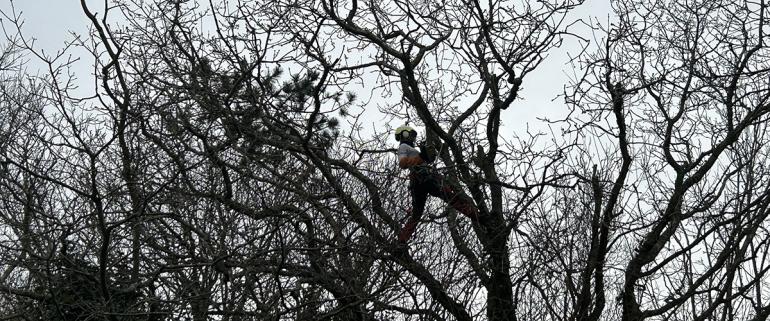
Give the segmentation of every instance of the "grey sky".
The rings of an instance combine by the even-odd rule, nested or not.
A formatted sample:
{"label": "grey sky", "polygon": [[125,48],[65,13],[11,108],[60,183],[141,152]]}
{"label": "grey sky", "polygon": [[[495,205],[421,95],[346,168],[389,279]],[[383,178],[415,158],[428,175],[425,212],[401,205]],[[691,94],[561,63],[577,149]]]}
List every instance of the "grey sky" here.
{"label": "grey sky", "polygon": [[[23,33],[28,37],[37,39],[36,46],[49,52],[61,48],[64,44],[66,39],[72,39],[71,32],[82,33],[86,32],[87,28],[85,15],[82,13],[79,0],[1,0],[0,8],[5,13],[10,15],[12,6],[15,7],[17,13],[21,13],[25,23],[23,27]],[[8,24],[7,19],[3,19],[3,23]],[[89,0],[89,4],[97,1]]]}
{"label": "grey sky", "polygon": [[[568,74],[572,73],[570,66],[566,64],[568,60],[567,52],[578,53],[578,42],[574,39],[567,39],[561,49],[552,51],[548,60],[526,79],[523,85],[522,100],[516,103],[503,114],[503,122],[510,128],[522,128],[528,123],[532,126],[542,128],[536,117],[559,117],[565,115],[567,110],[563,103],[563,99],[552,100],[563,91],[563,87],[568,81]],[[79,0],[0,0],[0,9],[10,15],[12,3],[25,22],[22,32],[29,39],[36,38],[35,47],[43,50],[47,53],[53,53],[64,45],[65,41],[74,37],[72,33],[82,34],[87,31],[87,20],[81,9]],[[605,21],[611,12],[609,0],[587,0],[584,5],[572,13],[572,17],[587,21],[592,17]],[[90,83],[88,79],[93,58],[85,57],[75,67],[74,73],[83,81]],[[97,11],[101,11],[104,1],[86,0]],[[579,28],[581,34],[586,37],[591,37],[586,28]],[[2,23],[7,24],[7,18]]]}

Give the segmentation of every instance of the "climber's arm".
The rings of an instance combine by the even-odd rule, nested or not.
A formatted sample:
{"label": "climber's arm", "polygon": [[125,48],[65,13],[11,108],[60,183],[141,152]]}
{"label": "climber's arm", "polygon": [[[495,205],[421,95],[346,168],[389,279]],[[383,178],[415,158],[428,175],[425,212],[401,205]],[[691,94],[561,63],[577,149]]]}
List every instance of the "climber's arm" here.
{"label": "climber's arm", "polygon": [[420,150],[419,157],[426,163],[433,163],[434,159],[428,152],[428,150],[425,146],[424,142],[423,142],[419,144]]}

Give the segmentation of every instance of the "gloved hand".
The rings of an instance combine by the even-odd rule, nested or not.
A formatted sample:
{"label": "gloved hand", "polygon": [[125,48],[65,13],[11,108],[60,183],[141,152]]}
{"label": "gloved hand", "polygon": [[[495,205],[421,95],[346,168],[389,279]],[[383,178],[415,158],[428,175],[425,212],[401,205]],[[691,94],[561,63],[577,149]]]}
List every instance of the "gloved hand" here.
{"label": "gloved hand", "polygon": [[435,160],[434,159],[428,152],[428,148],[424,145],[426,145],[425,141],[421,141],[420,143],[419,141],[418,147],[420,148],[420,152],[419,156],[427,163],[431,163]]}

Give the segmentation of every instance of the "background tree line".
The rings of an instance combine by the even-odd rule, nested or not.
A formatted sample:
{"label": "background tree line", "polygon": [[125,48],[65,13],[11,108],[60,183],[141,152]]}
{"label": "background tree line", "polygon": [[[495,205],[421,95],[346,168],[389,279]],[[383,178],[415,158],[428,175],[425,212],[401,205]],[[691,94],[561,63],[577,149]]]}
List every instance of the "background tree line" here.
{"label": "background tree line", "polygon": [[[97,7],[80,1],[91,34],[72,40],[59,54],[45,55],[23,32],[21,15],[4,11],[6,36],[0,65],[0,319],[13,320],[766,320],[770,314],[767,216],[770,204],[770,58],[766,1],[614,1],[612,23],[575,21],[570,14],[583,0],[511,1],[207,1],[114,0]],[[409,203],[404,173],[396,167],[391,127],[367,128],[372,116],[399,126],[405,119],[422,128],[447,182],[471,196],[484,219],[474,224],[438,202],[432,204],[407,253],[393,244]],[[585,39],[583,50],[573,54],[574,77],[562,95],[569,116],[551,122],[552,132],[513,131],[521,124],[503,124],[501,118],[509,108],[527,108],[520,91],[555,49],[568,39]],[[92,78],[75,78],[70,71],[76,49],[93,62]],[[30,72],[29,61],[44,65],[43,72]],[[86,84],[95,84],[92,94],[81,94]]]}

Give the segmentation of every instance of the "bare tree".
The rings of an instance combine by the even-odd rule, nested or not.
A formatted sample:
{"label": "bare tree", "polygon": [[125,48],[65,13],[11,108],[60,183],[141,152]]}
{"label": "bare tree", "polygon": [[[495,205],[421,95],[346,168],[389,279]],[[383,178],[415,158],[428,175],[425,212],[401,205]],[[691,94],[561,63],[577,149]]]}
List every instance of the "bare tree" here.
{"label": "bare tree", "polygon": [[[766,319],[770,313],[765,294],[768,196],[768,56],[764,2],[721,2],[613,3],[617,18],[611,25],[592,23],[596,47],[577,56],[575,68],[582,72],[565,94],[571,117],[552,124],[564,133],[507,132],[500,115],[517,106],[528,78],[575,29],[568,13],[583,1],[369,1],[120,1],[107,1],[99,8],[79,3],[92,29],[56,55],[44,55],[20,34],[11,36],[2,69],[0,127],[1,303],[9,302],[3,316],[11,319],[432,320]],[[446,184],[472,199],[480,219],[469,221],[441,202],[430,202],[417,234],[406,250],[394,242],[410,204],[405,175],[395,165],[389,126],[368,129],[371,117],[420,125]],[[93,64],[93,92],[83,95],[69,71],[72,50],[85,50]],[[18,56],[42,62],[42,74],[25,73]],[[20,16],[5,14],[20,29]]]}
{"label": "bare tree", "polygon": [[574,319],[597,318],[602,314],[607,296],[617,298],[618,305],[611,314],[626,320],[659,319],[767,319],[762,290],[766,274],[760,248],[768,239],[763,231],[768,205],[766,142],[770,92],[766,80],[768,73],[766,38],[766,2],[743,1],[734,3],[694,2],[676,2],[665,4],[635,2],[614,4],[619,20],[606,28],[602,48],[584,58],[586,75],[576,83],[573,105],[590,117],[572,122],[586,140],[586,148],[605,152],[612,166],[598,169],[593,182],[594,213],[591,245],[573,299],[576,303]]}

